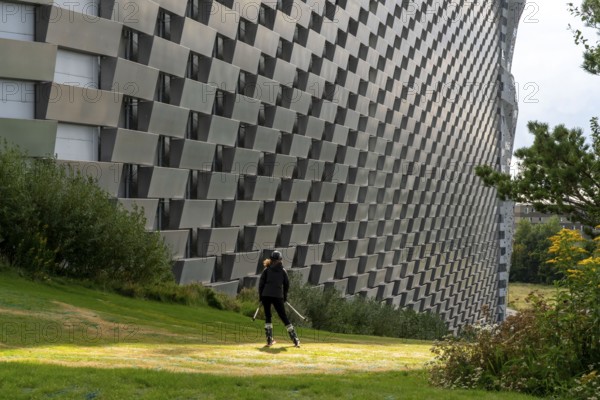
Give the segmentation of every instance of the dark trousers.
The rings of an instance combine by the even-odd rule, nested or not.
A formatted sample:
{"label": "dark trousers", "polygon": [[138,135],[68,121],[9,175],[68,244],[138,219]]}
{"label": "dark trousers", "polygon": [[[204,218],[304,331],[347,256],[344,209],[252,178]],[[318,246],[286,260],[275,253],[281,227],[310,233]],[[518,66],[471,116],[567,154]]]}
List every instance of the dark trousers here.
{"label": "dark trousers", "polygon": [[265,323],[271,323],[272,321],[271,305],[273,305],[278,315],[282,321],[286,326],[291,324],[286,314],[284,306],[284,302],[282,298],[279,298],[267,296],[262,296],[261,300],[264,307],[265,319]]}

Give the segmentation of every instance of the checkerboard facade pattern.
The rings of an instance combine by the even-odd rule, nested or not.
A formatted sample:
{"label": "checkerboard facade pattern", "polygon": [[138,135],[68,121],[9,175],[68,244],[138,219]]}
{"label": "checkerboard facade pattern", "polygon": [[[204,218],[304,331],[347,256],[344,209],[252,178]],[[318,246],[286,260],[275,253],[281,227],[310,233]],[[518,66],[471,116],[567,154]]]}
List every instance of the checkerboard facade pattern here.
{"label": "checkerboard facade pattern", "polygon": [[509,233],[504,232],[511,211],[497,200],[494,189],[484,187],[472,171],[479,164],[508,165],[517,106],[511,95],[510,57],[518,15],[514,2],[359,0],[88,0],[61,3],[33,0],[0,4],[4,21],[0,33],[0,80],[7,111],[0,113],[0,134],[26,148],[35,156],[54,154],[92,177],[127,208],[143,207],[149,229],[160,230],[175,255],[174,273],[179,283],[200,282],[229,293],[257,285],[262,260],[275,249],[282,252],[285,264],[304,281],[323,288],[334,287],[347,297],[367,296],[398,306],[440,313],[452,328],[480,319],[486,304],[502,319]]}

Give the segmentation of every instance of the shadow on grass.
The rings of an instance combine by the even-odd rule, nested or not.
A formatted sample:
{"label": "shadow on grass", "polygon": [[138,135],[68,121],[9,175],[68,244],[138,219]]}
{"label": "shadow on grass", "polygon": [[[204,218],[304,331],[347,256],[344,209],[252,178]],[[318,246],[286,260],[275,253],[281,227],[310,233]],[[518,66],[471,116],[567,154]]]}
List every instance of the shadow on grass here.
{"label": "shadow on grass", "polygon": [[264,347],[259,347],[256,349],[262,352],[273,354],[277,354],[288,351],[286,347],[270,347],[262,346]]}

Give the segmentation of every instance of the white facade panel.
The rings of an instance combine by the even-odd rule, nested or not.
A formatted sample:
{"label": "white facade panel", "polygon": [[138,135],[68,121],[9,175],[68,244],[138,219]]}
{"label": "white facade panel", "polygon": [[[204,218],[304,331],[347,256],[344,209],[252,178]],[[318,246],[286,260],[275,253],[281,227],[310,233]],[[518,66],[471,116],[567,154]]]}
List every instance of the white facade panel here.
{"label": "white facade panel", "polygon": [[59,48],[57,55],[54,82],[56,83],[88,88],[98,88],[98,81],[99,61],[98,57],[65,50]]}
{"label": "white facade panel", "polygon": [[35,6],[28,4],[19,4],[0,1],[0,38],[4,38],[16,40],[30,41],[34,41]]}
{"label": "white facade panel", "polygon": [[58,123],[57,134],[55,148],[55,153],[58,159],[65,160],[90,161],[98,161],[99,128],[80,125],[62,123]]}
{"label": "white facade panel", "polygon": [[22,81],[8,80],[0,79],[0,118],[9,118],[34,119],[35,115],[35,88],[34,83]]}

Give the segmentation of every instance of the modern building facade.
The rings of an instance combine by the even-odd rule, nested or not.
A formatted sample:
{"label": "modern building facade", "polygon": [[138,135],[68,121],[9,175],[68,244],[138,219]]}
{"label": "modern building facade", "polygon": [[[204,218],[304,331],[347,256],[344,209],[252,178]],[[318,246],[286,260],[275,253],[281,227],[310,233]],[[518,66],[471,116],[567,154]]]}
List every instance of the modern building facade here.
{"label": "modern building facade", "polygon": [[53,155],[89,175],[126,207],[142,206],[149,229],[160,230],[177,259],[173,270],[179,283],[198,281],[233,294],[241,287],[256,285],[261,259],[275,248],[283,252],[287,265],[303,279],[321,287],[334,287],[347,296],[368,296],[399,306],[441,314],[452,328],[480,319],[482,306],[487,305],[502,319],[510,246],[512,208],[497,201],[495,189],[484,187],[472,171],[479,163],[507,167],[514,134],[516,107],[510,62],[522,1],[475,2],[340,0],[32,0],[0,3],[0,87],[0,135],[24,148],[33,156]]}

